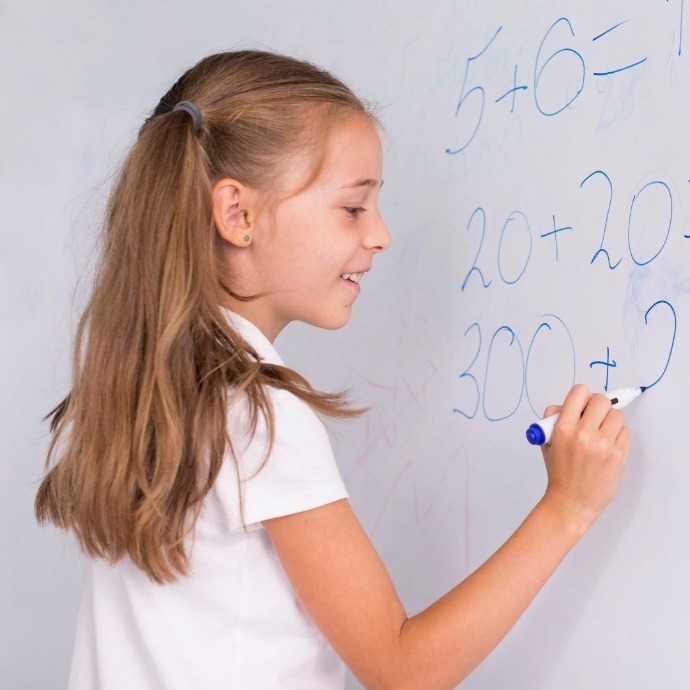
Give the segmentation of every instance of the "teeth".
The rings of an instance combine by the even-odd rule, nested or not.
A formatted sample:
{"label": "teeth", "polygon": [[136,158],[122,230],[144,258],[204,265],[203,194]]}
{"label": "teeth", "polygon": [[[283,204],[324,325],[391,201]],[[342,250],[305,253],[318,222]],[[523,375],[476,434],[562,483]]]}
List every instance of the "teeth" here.
{"label": "teeth", "polygon": [[363,272],[358,272],[360,273],[346,273],[341,275],[342,278],[351,280],[352,282],[359,283],[364,274]]}

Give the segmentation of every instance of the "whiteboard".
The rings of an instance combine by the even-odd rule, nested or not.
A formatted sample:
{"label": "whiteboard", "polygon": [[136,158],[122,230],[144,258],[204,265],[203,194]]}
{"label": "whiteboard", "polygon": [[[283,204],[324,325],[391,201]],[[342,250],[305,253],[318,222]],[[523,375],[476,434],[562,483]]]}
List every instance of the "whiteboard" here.
{"label": "whiteboard", "polygon": [[550,403],[559,402],[575,380],[597,390],[655,384],[627,413],[634,437],[620,492],[607,512],[570,555],[508,637],[462,686],[469,689],[542,690],[677,688],[690,685],[690,585],[686,530],[690,520],[690,476],[685,458],[690,439],[681,396],[689,377],[690,269],[690,12],[682,0],[540,1],[337,2],[71,2],[2,7],[2,43],[13,67],[0,75],[8,102],[23,105],[0,112],[4,152],[1,190],[7,252],[2,254],[3,320],[17,337],[2,340],[7,373],[1,404],[8,449],[2,493],[2,544],[15,558],[0,571],[3,590],[15,593],[2,618],[2,668],[14,687],[58,687],[66,678],[78,597],[80,560],[69,542],[32,524],[31,503],[49,437],[39,420],[66,392],[76,307],[84,302],[95,221],[111,173],[144,117],[180,72],[209,52],[240,47],[268,47],[312,60],[337,73],[367,99],[380,103],[385,134],[385,184],[379,204],[394,241],[365,277],[350,325],[336,333],[291,324],[275,343],[286,362],[324,389],[352,388],[354,401],[372,406],[366,419],[331,426],[336,455],[355,509],[387,565],[410,615],[424,608],[476,568],[511,534],[545,489],[541,454],[525,442],[524,431]]}

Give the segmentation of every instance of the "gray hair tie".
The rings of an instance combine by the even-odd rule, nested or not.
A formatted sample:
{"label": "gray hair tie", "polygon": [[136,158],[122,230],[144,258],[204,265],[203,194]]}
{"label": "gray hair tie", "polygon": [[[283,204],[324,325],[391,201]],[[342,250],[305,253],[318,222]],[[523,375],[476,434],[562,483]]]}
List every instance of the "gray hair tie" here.
{"label": "gray hair tie", "polygon": [[188,101],[180,101],[173,108],[172,112],[179,111],[183,111],[187,113],[192,117],[194,129],[195,132],[200,131],[202,124],[202,115],[196,106],[192,103]]}

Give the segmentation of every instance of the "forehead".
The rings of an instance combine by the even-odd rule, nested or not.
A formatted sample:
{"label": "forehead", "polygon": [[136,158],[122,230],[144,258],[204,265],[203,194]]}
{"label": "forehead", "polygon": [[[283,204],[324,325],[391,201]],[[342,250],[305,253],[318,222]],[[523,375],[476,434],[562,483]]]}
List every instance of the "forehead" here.
{"label": "forehead", "polygon": [[289,158],[277,183],[277,192],[274,196],[278,203],[298,197],[310,196],[317,192],[321,195],[340,190],[344,192],[355,187],[370,189],[379,187],[381,183],[383,160],[382,146],[376,129],[366,116],[358,114],[348,117],[335,125],[325,143],[325,149],[316,150],[311,148],[299,155]]}
{"label": "forehead", "polygon": [[380,139],[374,126],[364,115],[354,115],[346,119],[336,128],[331,137],[322,172],[316,180],[317,184],[340,189],[345,186],[379,186],[381,181],[383,157]]}

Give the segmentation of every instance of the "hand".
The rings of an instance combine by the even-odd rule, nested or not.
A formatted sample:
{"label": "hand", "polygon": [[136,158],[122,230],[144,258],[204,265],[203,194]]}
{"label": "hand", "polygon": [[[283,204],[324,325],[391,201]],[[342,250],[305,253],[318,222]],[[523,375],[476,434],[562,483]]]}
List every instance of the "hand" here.
{"label": "hand", "polygon": [[623,412],[613,409],[610,401],[603,395],[593,394],[582,384],[572,387],[561,407],[552,406],[545,410],[544,417],[560,413],[552,435],[550,444],[542,448],[548,476],[547,489],[543,500],[562,513],[567,519],[575,521],[583,534],[604,510],[613,497],[619,485],[630,443],[630,429],[626,427]]}

